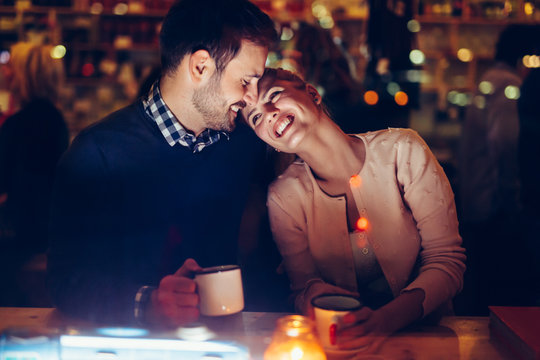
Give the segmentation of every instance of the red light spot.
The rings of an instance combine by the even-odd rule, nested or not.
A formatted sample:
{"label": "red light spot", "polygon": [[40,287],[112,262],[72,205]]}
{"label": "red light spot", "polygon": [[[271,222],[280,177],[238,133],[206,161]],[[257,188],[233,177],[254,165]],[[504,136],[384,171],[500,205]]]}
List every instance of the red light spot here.
{"label": "red light spot", "polygon": [[360,217],[357,222],[356,225],[357,230],[362,231],[366,231],[368,227],[369,224],[367,219],[364,217]]}
{"label": "red light spot", "polygon": [[88,77],[92,76],[94,73],[94,65],[90,63],[83,64],[81,72],[83,76]]}
{"label": "red light spot", "polygon": [[360,176],[358,175],[352,175],[349,181],[351,186],[354,187],[360,187],[362,182],[362,180]]}

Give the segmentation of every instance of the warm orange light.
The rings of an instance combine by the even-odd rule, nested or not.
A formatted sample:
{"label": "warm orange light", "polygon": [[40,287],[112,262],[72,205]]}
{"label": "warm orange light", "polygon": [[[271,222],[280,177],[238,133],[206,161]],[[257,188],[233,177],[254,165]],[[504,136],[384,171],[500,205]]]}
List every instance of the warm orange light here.
{"label": "warm orange light", "polygon": [[357,230],[362,231],[368,230],[367,229],[369,224],[367,219],[364,217],[360,217],[357,221],[356,226]]}
{"label": "warm orange light", "polygon": [[394,97],[395,101],[398,105],[403,106],[407,104],[408,102],[408,96],[405,92],[401,91],[398,91],[395,95]]}
{"label": "warm orange light", "polygon": [[264,353],[264,360],[326,360],[326,356],[322,347],[315,333],[313,321],[306,317],[299,315],[290,315],[279,319],[270,344]]}
{"label": "warm orange light", "polygon": [[364,95],[364,101],[369,105],[374,105],[378,103],[379,98],[378,94],[374,91],[372,90],[368,90],[370,91],[366,91]]}
{"label": "warm orange light", "polygon": [[352,175],[349,181],[351,186],[354,187],[360,187],[362,182],[362,180],[360,176],[358,175]]}

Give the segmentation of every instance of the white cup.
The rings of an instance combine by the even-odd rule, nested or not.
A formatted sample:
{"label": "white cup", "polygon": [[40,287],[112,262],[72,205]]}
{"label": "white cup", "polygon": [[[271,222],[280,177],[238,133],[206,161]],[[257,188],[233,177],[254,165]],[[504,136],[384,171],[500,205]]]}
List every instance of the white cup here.
{"label": "white cup", "polygon": [[336,336],[339,319],[349,312],[357,310],[362,307],[361,301],[354,297],[349,295],[325,294],[313,298],[311,302],[314,310],[316,329],[320,340],[324,348],[328,350],[337,350],[338,348],[336,344],[337,337]]}
{"label": "white cup", "polygon": [[234,314],[243,310],[244,306],[244,299],[242,281],[240,267],[236,265],[225,265],[205,268],[195,274],[195,281],[197,284],[200,301],[200,314],[208,316],[217,316]]}

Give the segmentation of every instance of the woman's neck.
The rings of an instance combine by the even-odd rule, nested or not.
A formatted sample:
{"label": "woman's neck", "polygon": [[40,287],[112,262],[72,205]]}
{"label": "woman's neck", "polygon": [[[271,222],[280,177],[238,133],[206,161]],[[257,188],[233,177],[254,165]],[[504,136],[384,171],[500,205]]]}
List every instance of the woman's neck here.
{"label": "woman's neck", "polygon": [[356,174],[362,169],[365,159],[365,149],[363,141],[356,137],[348,135],[342,132],[337,125],[329,120],[328,122],[322,121],[309,139],[309,144],[297,153],[310,167],[318,183],[324,191],[332,195],[337,195],[346,191],[350,177]]}

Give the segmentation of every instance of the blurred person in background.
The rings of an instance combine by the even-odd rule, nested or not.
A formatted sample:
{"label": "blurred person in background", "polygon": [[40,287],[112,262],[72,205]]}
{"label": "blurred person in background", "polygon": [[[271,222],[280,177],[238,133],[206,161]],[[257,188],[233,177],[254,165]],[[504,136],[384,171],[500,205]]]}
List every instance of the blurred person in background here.
{"label": "blurred person in background", "polygon": [[10,61],[4,68],[4,77],[15,101],[20,105],[20,109],[6,120],[0,129],[0,193],[4,202],[3,216],[4,228],[11,228],[13,236],[0,236],[0,264],[3,289],[0,293],[0,305],[28,305],[16,282],[21,266],[36,254],[44,253],[48,245],[47,231],[51,193],[56,164],[68,146],[69,138],[68,130],[62,114],[57,105],[60,87],[64,79],[63,61],[52,57],[53,46],[22,42],[14,44],[10,52]]}
{"label": "blurred person in background", "polygon": [[527,72],[522,60],[524,56],[532,54],[537,37],[534,36],[534,26],[524,25],[510,25],[502,31],[497,42],[494,65],[481,76],[473,102],[467,109],[463,129],[458,166],[459,184],[460,223],[465,246],[469,255],[469,265],[462,297],[464,313],[474,315],[488,315],[488,305],[518,305],[527,300],[523,291],[528,285],[525,280],[527,270],[523,268],[527,254],[523,246],[519,216],[521,212],[518,154],[519,121],[517,100],[522,81]]}

